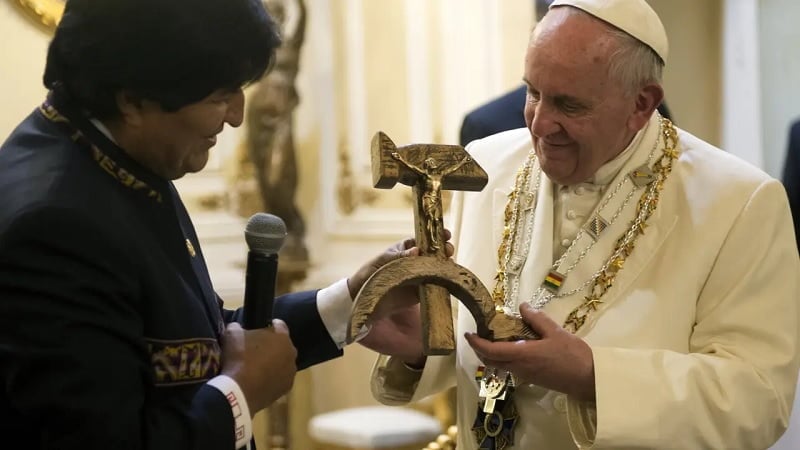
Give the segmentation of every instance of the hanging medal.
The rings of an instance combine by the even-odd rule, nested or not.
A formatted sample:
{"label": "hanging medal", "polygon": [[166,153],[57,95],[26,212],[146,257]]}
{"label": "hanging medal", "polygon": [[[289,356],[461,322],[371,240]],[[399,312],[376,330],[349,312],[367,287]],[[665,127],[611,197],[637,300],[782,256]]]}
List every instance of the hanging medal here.
{"label": "hanging medal", "polygon": [[491,368],[485,368],[481,366],[476,372],[476,380],[479,385],[479,399],[476,417],[472,430],[480,450],[502,450],[514,444],[514,428],[518,419],[518,415],[512,397],[515,385],[511,373],[501,369]]}

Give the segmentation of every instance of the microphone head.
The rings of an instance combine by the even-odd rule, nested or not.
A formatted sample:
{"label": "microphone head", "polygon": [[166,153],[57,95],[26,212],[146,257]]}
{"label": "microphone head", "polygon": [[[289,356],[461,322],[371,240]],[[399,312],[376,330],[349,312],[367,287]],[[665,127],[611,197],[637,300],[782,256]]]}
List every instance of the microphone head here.
{"label": "microphone head", "polygon": [[244,234],[246,242],[250,251],[267,254],[277,254],[284,242],[287,232],[285,222],[279,217],[271,214],[263,213],[256,213],[248,220]]}

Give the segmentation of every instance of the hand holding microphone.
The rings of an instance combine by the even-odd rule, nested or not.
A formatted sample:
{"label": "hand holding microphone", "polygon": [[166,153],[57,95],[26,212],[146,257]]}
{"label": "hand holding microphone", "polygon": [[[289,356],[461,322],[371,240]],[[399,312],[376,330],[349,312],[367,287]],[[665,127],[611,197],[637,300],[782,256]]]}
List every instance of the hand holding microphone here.
{"label": "hand holding microphone", "polygon": [[245,292],[241,326],[235,322],[228,325],[222,338],[223,362],[222,373],[236,380],[244,394],[252,415],[268,406],[291,389],[296,369],[296,350],[292,343],[287,325],[277,319],[273,328],[273,305],[275,294],[278,252],[283,244],[286,234],[285,224],[279,217],[259,212],[250,218],[245,229],[245,238],[249,249],[247,263]]}

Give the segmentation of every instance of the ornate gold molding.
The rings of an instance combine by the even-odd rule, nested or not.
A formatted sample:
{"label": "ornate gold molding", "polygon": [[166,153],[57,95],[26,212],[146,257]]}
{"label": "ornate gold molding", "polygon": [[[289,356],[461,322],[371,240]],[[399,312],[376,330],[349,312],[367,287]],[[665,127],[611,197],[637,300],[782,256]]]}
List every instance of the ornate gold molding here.
{"label": "ornate gold molding", "polygon": [[48,29],[54,30],[60,20],[64,10],[65,4],[65,0],[16,0],[16,2],[27,15]]}

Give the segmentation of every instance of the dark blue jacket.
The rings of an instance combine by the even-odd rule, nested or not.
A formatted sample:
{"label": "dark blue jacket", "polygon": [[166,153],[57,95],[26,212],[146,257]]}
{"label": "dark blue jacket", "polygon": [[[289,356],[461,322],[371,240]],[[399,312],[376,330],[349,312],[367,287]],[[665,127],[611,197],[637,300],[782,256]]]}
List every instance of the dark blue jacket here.
{"label": "dark blue jacket", "polygon": [[783,183],[787,192],[795,229],[795,235],[799,252],[800,250],[800,121],[797,121],[791,126],[787,151],[782,178]]}
{"label": "dark blue jacket", "polygon": [[[234,447],[234,424],[231,408],[222,393],[204,383],[221,372],[220,336],[226,322],[237,319],[237,312],[222,310],[222,302],[214,292],[192,223],[172,183],[155,176],[128,157],[70,105],[56,100],[54,104],[71,122],[47,105],[31,114],[0,148],[0,447],[12,449],[147,449],[226,450]],[[315,291],[288,295],[276,300],[275,315],[287,322],[299,354],[297,364],[301,368],[341,355],[318,316]]]}
{"label": "dark blue jacket", "polygon": [[527,87],[523,85],[477,108],[466,115],[461,125],[459,144],[465,146],[472,141],[504,131],[526,127],[524,116],[525,99]]}

